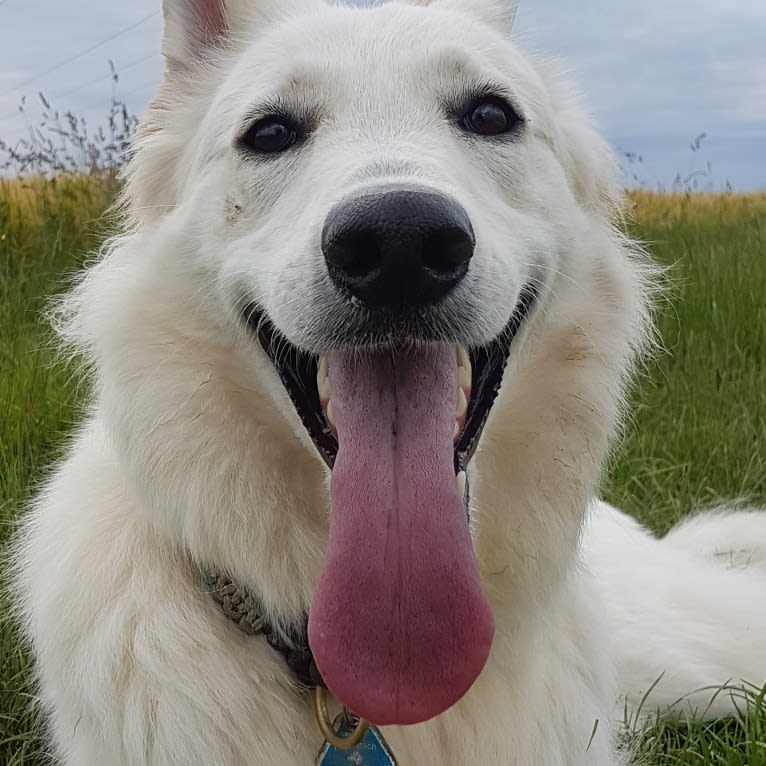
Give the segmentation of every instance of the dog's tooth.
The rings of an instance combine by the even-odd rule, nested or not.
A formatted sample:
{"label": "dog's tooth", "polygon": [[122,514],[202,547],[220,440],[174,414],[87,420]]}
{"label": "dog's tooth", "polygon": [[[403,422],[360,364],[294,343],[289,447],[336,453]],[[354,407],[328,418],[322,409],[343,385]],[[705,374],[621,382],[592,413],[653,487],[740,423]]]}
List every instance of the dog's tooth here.
{"label": "dog's tooth", "polygon": [[460,419],[464,418],[467,411],[468,402],[466,393],[462,388],[458,388],[456,396],[456,406],[455,413],[456,417]]}
{"label": "dog's tooth", "polygon": [[324,402],[329,400],[331,395],[331,389],[329,377],[329,369],[327,359],[323,355],[319,361],[317,376],[317,385],[320,402]]}
{"label": "dog's tooth", "polygon": [[465,391],[470,391],[472,383],[471,369],[463,366],[458,368],[457,382],[459,387]]}
{"label": "dog's tooth", "polygon": [[325,413],[329,424],[334,428],[335,426],[333,417],[332,399],[327,402]]}
{"label": "dog's tooth", "polygon": [[467,479],[465,471],[461,471],[457,473],[456,480],[458,493],[461,498],[465,497],[466,487],[466,481]]}
{"label": "dog's tooth", "polygon": [[465,391],[469,392],[471,388],[472,378],[472,368],[469,355],[466,350],[459,346],[457,348],[457,385]]}
{"label": "dog's tooth", "polygon": [[453,431],[453,443],[457,442],[461,429],[461,424],[457,419],[454,424]]}

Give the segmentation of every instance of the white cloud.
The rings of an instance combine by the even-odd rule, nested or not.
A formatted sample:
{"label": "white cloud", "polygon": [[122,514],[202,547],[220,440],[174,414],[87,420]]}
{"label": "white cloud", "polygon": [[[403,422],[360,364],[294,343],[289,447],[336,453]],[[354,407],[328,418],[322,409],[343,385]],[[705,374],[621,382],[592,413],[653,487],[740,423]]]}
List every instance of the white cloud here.
{"label": "white cloud", "polygon": [[691,0],[644,0],[640,3],[570,2],[563,0],[522,0],[517,20],[517,33],[522,43],[559,54],[578,75],[588,102],[614,145],[642,154],[656,166],[657,179],[668,181],[689,162],[688,144],[692,137],[704,131],[711,137],[699,154],[716,155],[711,161],[716,182],[730,180],[740,187],[766,186],[766,44],[766,4],[761,0],[746,0],[695,2]]}

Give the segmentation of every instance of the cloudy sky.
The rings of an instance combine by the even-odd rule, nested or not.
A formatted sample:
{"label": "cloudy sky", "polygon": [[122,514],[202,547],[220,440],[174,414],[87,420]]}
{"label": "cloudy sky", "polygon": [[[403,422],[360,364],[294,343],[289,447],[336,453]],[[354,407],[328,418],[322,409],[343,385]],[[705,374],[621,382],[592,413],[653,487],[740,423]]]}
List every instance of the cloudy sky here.
{"label": "cloudy sky", "polygon": [[[620,154],[641,158],[623,162],[629,174],[652,186],[671,187],[675,176],[694,177],[700,186],[718,189],[729,183],[738,191],[766,187],[766,0],[621,0],[521,0],[516,25],[516,38],[527,48],[553,54],[566,63],[608,139]],[[74,110],[95,125],[105,113],[113,93],[140,114],[158,81],[161,65],[159,54],[160,0],[134,0],[128,4],[91,0],[0,0],[0,138],[15,140],[39,120],[38,91],[42,91],[59,111]],[[706,134],[695,152],[690,146],[699,135]],[[110,59],[119,75],[116,83],[110,75]],[[23,114],[18,109],[22,97],[27,97]]]}

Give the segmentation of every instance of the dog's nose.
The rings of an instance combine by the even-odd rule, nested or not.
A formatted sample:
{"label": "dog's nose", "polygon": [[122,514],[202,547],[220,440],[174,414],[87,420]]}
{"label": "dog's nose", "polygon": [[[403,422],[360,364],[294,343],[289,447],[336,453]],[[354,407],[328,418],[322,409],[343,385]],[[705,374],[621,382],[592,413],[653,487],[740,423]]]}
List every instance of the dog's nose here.
{"label": "dog's nose", "polygon": [[322,248],[330,276],[339,287],[371,306],[393,310],[410,309],[434,303],[457,285],[466,274],[474,251],[475,239],[470,220],[466,212],[456,201],[438,193],[409,190],[388,190],[368,194],[339,204],[329,212],[322,234]]}

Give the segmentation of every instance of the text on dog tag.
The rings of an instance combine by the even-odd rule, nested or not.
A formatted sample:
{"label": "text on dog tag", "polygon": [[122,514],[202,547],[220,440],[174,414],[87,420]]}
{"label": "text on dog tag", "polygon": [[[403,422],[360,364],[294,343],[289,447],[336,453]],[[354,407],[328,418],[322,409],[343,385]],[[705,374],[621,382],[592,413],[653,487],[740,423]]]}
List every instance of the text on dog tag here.
{"label": "text on dog tag", "polygon": [[[362,741],[353,748],[346,750],[338,749],[326,741],[320,750],[317,760],[317,766],[397,766],[397,763],[382,735],[378,729],[371,725]],[[336,721],[334,727],[340,736],[346,736],[350,731],[349,725],[341,714]]]}

